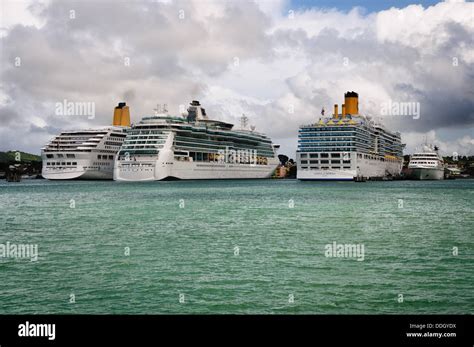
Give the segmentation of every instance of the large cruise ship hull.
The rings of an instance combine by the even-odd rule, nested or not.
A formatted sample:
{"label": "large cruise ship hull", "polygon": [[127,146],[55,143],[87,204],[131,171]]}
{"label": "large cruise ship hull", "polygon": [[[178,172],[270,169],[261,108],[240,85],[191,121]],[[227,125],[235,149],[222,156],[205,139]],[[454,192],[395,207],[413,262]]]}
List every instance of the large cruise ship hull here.
{"label": "large cruise ship hull", "polygon": [[326,170],[322,170],[304,169],[306,170],[301,170],[297,172],[297,179],[302,180],[328,180],[344,181],[344,180],[348,181],[352,181],[356,175],[356,170],[334,170],[330,169]]}
{"label": "large cruise ship hull", "polygon": [[297,172],[297,179],[302,180],[353,180],[357,177],[374,178],[394,177],[399,175],[402,169],[402,165],[401,161],[384,161],[369,159],[354,159],[350,169],[319,169],[311,168],[303,169],[299,166]]}
{"label": "large cruise ship hull", "polygon": [[[85,180],[113,180],[113,159],[103,160],[100,163],[96,160],[90,159],[87,157],[95,156],[95,154],[82,154],[76,153],[76,159],[59,159],[61,163],[65,163],[66,165],[57,166],[57,165],[51,166],[52,162],[57,163],[58,159],[48,159],[43,153],[43,159],[42,175],[45,179],[54,180],[68,180],[72,179]],[[57,152],[51,152],[47,154],[57,155]]]}
{"label": "large cruise ship hull", "polygon": [[428,168],[412,168],[412,175],[413,179],[420,180],[440,180],[444,179],[444,170],[442,169]]}
{"label": "large cruise ship hull", "polygon": [[214,163],[175,161],[162,163],[159,161],[141,161],[137,162],[131,161],[116,161],[114,172],[114,180],[121,181],[156,181],[170,179],[180,179],[185,180],[194,179],[253,179],[270,178],[278,164],[278,159],[273,159],[266,165],[230,164],[232,163]]}
{"label": "large cruise ship hull", "polygon": [[47,172],[43,171],[42,175],[45,179],[54,180],[68,180],[72,179],[85,180],[113,180],[113,170],[104,171],[106,170],[101,171],[91,170],[78,170],[65,170],[62,172]]}

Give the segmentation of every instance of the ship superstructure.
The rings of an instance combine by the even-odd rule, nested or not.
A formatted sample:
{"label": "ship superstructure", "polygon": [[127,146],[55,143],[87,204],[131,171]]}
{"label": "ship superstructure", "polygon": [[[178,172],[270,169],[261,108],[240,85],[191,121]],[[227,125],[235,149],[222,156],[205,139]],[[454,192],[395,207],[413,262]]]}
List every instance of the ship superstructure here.
{"label": "ship superstructure", "polygon": [[415,153],[410,157],[410,161],[408,167],[410,169],[412,178],[420,180],[439,180],[444,179],[444,161],[442,157],[438,152],[438,148],[436,146],[432,146],[425,144],[420,152]]}
{"label": "ship superstructure", "polygon": [[379,178],[395,176],[399,175],[402,169],[404,144],[402,144],[400,133],[390,131],[381,124],[359,113],[358,104],[358,93],[348,91],[345,95],[345,102],[342,106],[342,112],[338,114],[338,104],[334,105],[334,114],[329,117],[321,117],[316,123],[300,127],[298,137],[297,164],[297,178],[301,180],[351,180],[359,178]]}
{"label": "ship superstructure", "polygon": [[114,117],[113,126],[98,129],[76,130],[63,131],[41,149],[42,163],[42,176],[47,179],[55,180],[70,179],[113,179],[113,171],[115,156],[126,137],[126,132],[130,125],[130,115],[128,106],[124,103],[120,103],[114,110]]}
{"label": "ship superstructure", "polygon": [[266,178],[271,176],[279,161],[276,154],[277,145],[273,145],[271,140],[266,135],[256,132],[254,128],[234,130],[232,124],[210,119],[207,115],[205,110],[198,101],[193,101],[187,109],[187,115],[183,117],[170,116],[165,108],[153,116],[145,117],[129,131],[115,161],[114,179],[121,181],[148,181],[170,179],[221,179]]}

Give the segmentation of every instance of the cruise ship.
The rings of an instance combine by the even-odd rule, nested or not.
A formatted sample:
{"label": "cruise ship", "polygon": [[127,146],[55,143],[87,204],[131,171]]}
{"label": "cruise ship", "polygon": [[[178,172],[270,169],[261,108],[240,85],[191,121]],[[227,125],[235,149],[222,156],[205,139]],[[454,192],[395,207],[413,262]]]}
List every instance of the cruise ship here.
{"label": "cruise ship", "polygon": [[333,116],[320,118],[315,124],[301,126],[298,133],[297,166],[297,178],[301,180],[354,180],[377,179],[398,176],[402,170],[404,145],[401,141],[400,133],[390,131],[369,117],[359,114],[358,104],[358,93],[348,91],[345,95],[345,102],[342,106],[342,112],[338,114],[338,104],[334,105],[334,111]]}
{"label": "cruise ship", "polygon": [[410,161],[408,167],[411,171],[412,178],[420,180],[439,180],[444,179],[444,161],[442,157],[438,152],[438,148],[436,146],[432,146],[424,144],[421,152],[415,153],[411,156]]}
{"label": "cruise ship", "polygon": [[171,179],[242,179],[269,178],[279,163],[276,152],[279,146],[274,144],[266,135],[256,132],[254,127],[247,128],[248,117],[243,116],[242,123],[242,129],[234,130],[232,124],[216,120],[209,119],[205,110],[198,101],[193,101],[188,108],[186,116],[178,117],[169,115],[166,109],[156,109],[155,115],[145,117],[131,128],[116,158],[114,172],[114,179],[118,181],[149,181]]}
{"label": "cruise ship", "polygon": [[42,163],[42,176],[47,179],[53,180],[74,179],[113,179],[113,170],[115,157],[126,137],[126,132],[130,125],[130,116],[129,107],[124,103],[119,103],[114,112],[113,126],[97,129],[64,131],[54,138],[46,145],[41,149]]}

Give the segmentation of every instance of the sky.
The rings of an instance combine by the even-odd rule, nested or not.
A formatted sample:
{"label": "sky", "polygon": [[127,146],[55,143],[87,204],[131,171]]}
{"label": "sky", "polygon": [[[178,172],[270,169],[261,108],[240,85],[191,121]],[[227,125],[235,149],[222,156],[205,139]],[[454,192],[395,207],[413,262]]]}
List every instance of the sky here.
{"label": "sky", "polygon": [[418,1],[408,0],[367,0],[363,1],[343,0],[297,0],[289,2],[290,6],[299,9],[322,8],[336,8],[341,11],[349,11],[355,7],[359,7],[363,8],[368,12],[376,12],[388,9],[392,7],[396,7],[399,8],[408,6],[412,4],[419,4],[425,7],[432,6],[442,1],[438,0],[422,0]]}
{"label": "sky", "polygon": [[[132,122],[138,122],[143,116],[152,114],[157,104],[167,104],[171,114],[179,116],[184,105],[195,99],[200,100],[210,117],[239,125],[241,115],[245,114],[257,131],[265,133],[281,146],[280,153],[295,157],[298,126],[318,121],[323,107],[330,114],[335,103],[342,105],[345,91],[359,92],[360,112],[381,122],[389,129],[401,132],[407,155],[419,148],[426,141],[438,145],[444,155],[474,155],[474,3],[461,1],[371,1],[245,0],[129,1],[1,0],[0,8],[0,151],[19,150],[39,154],[41,147],[62,130],[100,127],[111,124],[114,106],[123,100],[130,106]],[[66,115],[57,112],[57,105],[64,102],[94,103],[95,117],[80,114]],[[419,105],[419,115],[408,113],[398,114],[393,105]]]}

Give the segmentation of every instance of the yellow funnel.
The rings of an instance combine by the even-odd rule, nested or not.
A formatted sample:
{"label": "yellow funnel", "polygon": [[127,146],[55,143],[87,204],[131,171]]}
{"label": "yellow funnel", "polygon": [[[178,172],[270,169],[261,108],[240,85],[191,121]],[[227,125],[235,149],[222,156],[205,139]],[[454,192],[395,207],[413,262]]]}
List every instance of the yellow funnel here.
{"label": "yellow funnel", "polygon": [[357,93],[352,91],[353,92],[349,92],[345,93],[345,96],[346,114],[354,115],[358,115],[359,114],[358,105],[358,95]]}
{"label": "yellow funnel", "polygon": [[122,109],[121,109],[117,107],[114,110],[113,121],[113,125],[116,126],[120,126],[121,120]]}
{"label": "yellow funnel", "polygon": [[120,126],[129,127],[130,125],[130,113],[129,108],[124,101],[118,104],[118,106],[114,108],[113,125],[116,126]]}
{"label": "yellow funnel", "polygon": [[122,108],[121,123],[120,125],[126,127],[130,127],[130,111],[128,106],[125,106]]}

